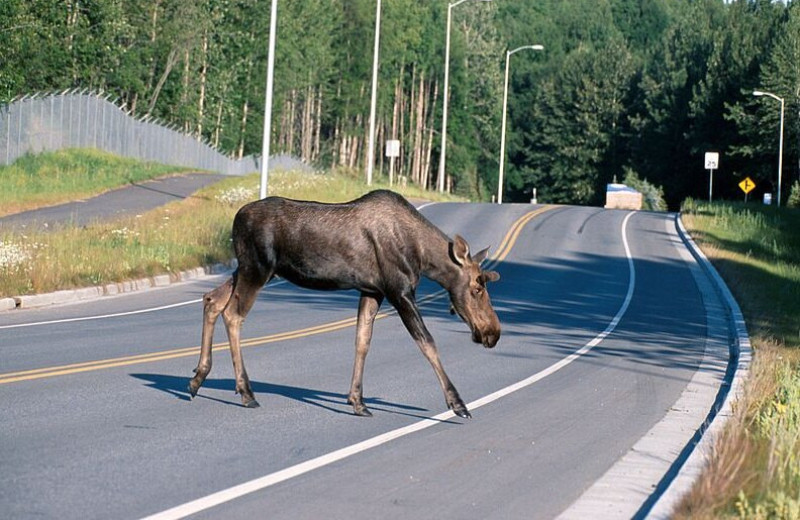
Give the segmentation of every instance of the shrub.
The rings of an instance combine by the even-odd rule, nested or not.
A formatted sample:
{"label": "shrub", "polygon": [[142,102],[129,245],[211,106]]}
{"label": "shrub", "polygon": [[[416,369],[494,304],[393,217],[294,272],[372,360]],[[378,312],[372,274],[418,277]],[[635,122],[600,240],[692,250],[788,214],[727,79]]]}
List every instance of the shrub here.
{"label": "shrub", "polygon": [[788,201],[787,206],[793,208],[800,208],[800,181],[796,181],[791,185],[790,195]]}
{"label": "shrub", "polygon": [[667,205],[664,199],[664,192],[662,187],[650,183],[646,180],[640,178],[632,168],[626,166],[623,170],[625,174],[623,181],[625,185],[639,191],[643,196],[643,209],[654,211],[667,211]]}

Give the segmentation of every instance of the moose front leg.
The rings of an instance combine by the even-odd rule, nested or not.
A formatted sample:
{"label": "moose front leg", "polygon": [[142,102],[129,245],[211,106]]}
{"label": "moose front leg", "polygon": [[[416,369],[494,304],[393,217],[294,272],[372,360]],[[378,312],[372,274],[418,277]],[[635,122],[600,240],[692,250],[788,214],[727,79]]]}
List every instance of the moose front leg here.
{"label": "moose front leg", "polygon": [[434,369],[444,394],[447,405],[455,414],[463,418],[471,418],[471,415],[454,386],[443,369],[434,340],[424,324],[415,301],[413,293],[399,297],[395,305],[404,324],[425,357]]}
{"label": "moose front leg", "polygon": [[370,347],[374,321],[383,299],[383,297],[362,293],[359,303],[357,319],[356,342],[356,353],[350,390],[347,402],[352,405],[356,415],[368,417],[373,415],[363,403],[363,375],[365,360]]}

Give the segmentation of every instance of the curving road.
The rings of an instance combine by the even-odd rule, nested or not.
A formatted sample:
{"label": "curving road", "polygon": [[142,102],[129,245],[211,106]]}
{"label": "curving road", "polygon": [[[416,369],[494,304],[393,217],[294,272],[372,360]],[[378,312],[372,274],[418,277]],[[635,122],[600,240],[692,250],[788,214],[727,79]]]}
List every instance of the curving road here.
{"label": "curving road", "polygon": [[[461,233],[476,250],[490,244],[502,279],[489,288],[503,327],[503,337],[493,351],[470,343],[467,327],[449,314],[445,298],[426,300],[422,313],[438,344],[444,366],[475,418],[464,421],[448,412],[433,372],[387,304],[377,325],[365,372],[365,401],[375,415],[370,419],[354,417],[346,400],[353,357],[355,294],[309,292],[277,281],[262,292],[243,329],[245,362],[261,408],[244,410],[234,392],[231,363],[223,344],[215,353],[215,367],[194,402],[185,391],[198,352],[202,294],[225,279],[220,276],[148,292],[63,307],[0,313],[0,507],[7,518],[139,518],[144,516],[210,518],[531,518],[578,517],[603,506],[588,500],[601,481],[611,507],[602,517],[645,516],[675,457],[658,454],[656,469],[634,467],[640,490],[625,490],[614,469],[676,406],[715,342],[727,346],[727,325],[712,323],[720,303],[675,232],[674,215],[569,207],[517,205],[432,204],[421,211],[448,234]],[[679,435],[656,444],[684,448],[698,426],[688,427]],[[704,419],[717,395],[720,375],[706,392],[712,400],[695,410]],[[421,299],[439,289],[426,281],[417,292]],[[224,342],[224,328],[220,325],[215,339]]]}

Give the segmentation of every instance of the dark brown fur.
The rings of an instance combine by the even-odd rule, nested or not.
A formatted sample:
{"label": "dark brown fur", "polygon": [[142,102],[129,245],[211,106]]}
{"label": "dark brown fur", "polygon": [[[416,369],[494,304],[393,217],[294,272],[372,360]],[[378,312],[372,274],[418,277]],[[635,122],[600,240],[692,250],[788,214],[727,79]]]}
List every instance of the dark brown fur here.
{"label": "dark brown fur", "polygon": [[415,292],[422,276],[433,279],[449,292],[452,309],[470,326],[473,341],[493,348],[500,337],[500,325],[486,290],[486,283],[500,278],[495,271],[481,271],[480,264],[487,256],[488,248],[471,257],[467,242],[457,234],[452,241],[399,195],[388,191],[374,191],[354,201],[341,204],[327,204],[270,197],[241,207],[234,220],[232,234],[238,266],[231,279],[205,295],[201,356],[188,390],[194,397],[211,369],[211,347],[214,325],[220,313],[227,328],[236,379],[236,389],[246,407],[258,407],[242,361],[240,341],[241,325],[262,286],[276,275],[302,287],[323,290],[355,289],[360,292],[357,320],[355,362],[348,400],[357,415],[371,416],[362,399],[362,379],[365,360],[370,344],[374,319],[384,298],[396,308],[403,323],[435,371],[445,395],[447,406],[460,416],[470,417],[469,412],[442,367],[434,341],[422,320],[416,301]]}

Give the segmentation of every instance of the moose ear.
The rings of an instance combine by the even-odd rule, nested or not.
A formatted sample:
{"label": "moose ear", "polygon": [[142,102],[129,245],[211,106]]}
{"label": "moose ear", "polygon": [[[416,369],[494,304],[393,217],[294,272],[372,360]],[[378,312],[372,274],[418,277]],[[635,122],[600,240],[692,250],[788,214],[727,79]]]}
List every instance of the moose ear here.
{"label": "moose ear", "polygon": [[500,276],[498,272],[494,271],[483,271],[482,274],[483,278],[486,283],[491,282],[495,282],[499,280]]}
{"label": "moose ear", "polygon": [[489,248],[487,247],[474,255],[472,258],[473,261],[478,264],[482,263],[488,256],[489,250]]}
{"label": "moose ear", "polygon": [[451,250],[453,258],[457,264],[464,266],[470,259],[469,252],[469,246],[467,242],[459,235],[455,235],[454,240],[451,245]]}

